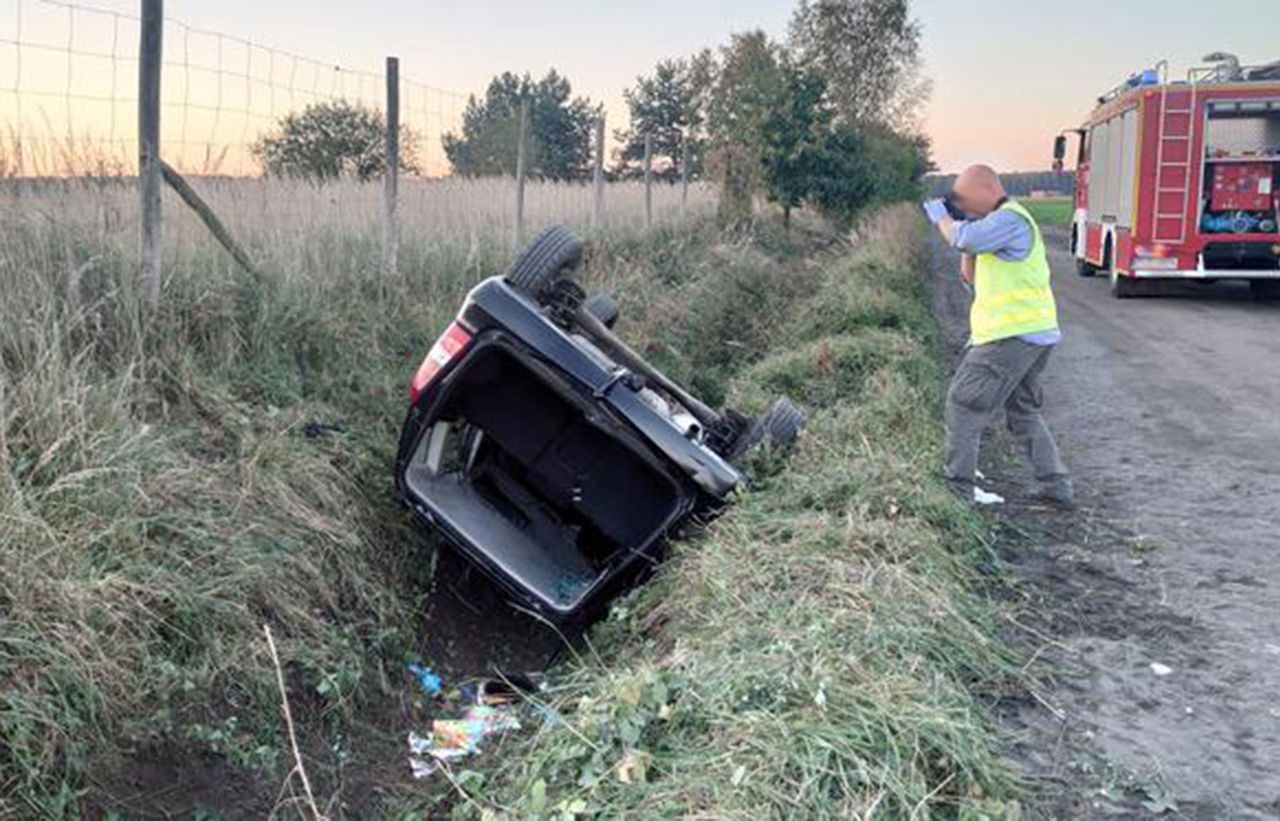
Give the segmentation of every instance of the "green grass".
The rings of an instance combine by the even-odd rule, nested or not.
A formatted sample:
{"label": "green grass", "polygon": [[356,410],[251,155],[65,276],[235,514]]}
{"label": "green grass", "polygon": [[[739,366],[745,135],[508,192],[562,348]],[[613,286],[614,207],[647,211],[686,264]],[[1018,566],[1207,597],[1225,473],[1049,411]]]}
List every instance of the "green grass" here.
{"label": "green grass", "polygon": [[1016,815],[1017,783],[993,750],[991,722],[982,705],[1017,678],[1017,665],[998,637],[995,605],[977,591],[979,568],[989,561],[975,523],[938,481],[941,373],[926,298],[918,219],[908,210],[894,209],[863,227],[864,245],[814,266],[804,296],[776,303],[774,325],[754,354],[724,364],[726,391],[736,402],[758,409],[780,389],[805,399],[814,415],[798,450],[788,458],[765,454],[755,462],[753,486],[702,537],[678,545],[655,581],[618,604],[579,658],[556,672],[549,700],[559,717],[501,754],[500,761],[459,776],[468,795],[455,812],[530,817],[578,812],[609,817],[896,817],[925,813],[974,818]]}
{"label": "green grass", "polygon": [[[181,211],[170,211],[163,308],[147,320],[132,297],[136,250],[132,192],[108,184],[52,186],[0,215],[0,641],[0,816],[80,815],[89,782],[128,764],[126,750],[166,749],[201,768],[209,756],[281,784],[290,766],[260,625],[271,623],[319,783],[351,756],[347,728],[378,705],[408,655],[424,652],[415,631],[429,585],[430,546],[392,498],[389,466],[405,402],[405,381],[468,287],[503,267],[505,232],[480,216],[470,228],[438,206],[420,226],[407,210],[401,279],[380,279],[375,230],[343,211],[366,190],[225,188],[216,203],[264,272],[254,279],[235,270]],[[775,391],[791,391],[815,411],[811,428],[793,458],[761,457],[752,486],[708,533],[682,545],[655,581],[617,605],[581,661],[555,670],[552,698],[564,721],[521,738],[485,776],[460,774],[469,803],[443,782],[422,784],[414,809],[505,807],[522,816],[557,807],[613,814],[845,815],[864,810],[1001,811],[1015,786],[994,755],[980,700],[1006,684],[1012,667],[993,629],[994,607],[972,587],[983,553],[975,524],[936,482],[940,377],[918,259],[918,221],[899,210],[864,226],[858,249],[817,259],[766,221],[752,235],[722,235],[705,219],[639,236],[617,227],[594,237],[584,277],[621,295],[624,333],[656,361],[704,393],[759,410]],[[307,421],[339,422],[345,432],[314,440],[302,434]],[[374,771],[404,768],[402,749],[391,760],[359,762]]]}
{"label": "green grass", "polygon": [[1027,198],[1020,201],[1041,225],[1046,227],[1069,228],[1074,214],[1074,203],[1072,199],[1067,197],[1056,198],[1036,199]]}

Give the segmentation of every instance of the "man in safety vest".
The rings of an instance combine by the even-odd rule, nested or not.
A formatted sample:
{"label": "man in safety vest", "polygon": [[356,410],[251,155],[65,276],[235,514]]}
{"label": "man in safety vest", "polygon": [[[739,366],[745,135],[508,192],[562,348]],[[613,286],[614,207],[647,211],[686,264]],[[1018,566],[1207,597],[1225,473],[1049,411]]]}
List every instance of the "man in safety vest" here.
{"label": "man in safety vest", "polygon": [[1003,407],[1010,432],[1024,445],[1040,484],[1036,499],[1064,507],[1074,506],[1073,485],[1055,442],[1042,417],[1042,375],[1054,346],[1061,340],[1046,251],[1039,227],[1024,207],[1007,197],[996,171],[977,164],[960,173],[949,198],[951,207],[963,220],[951,217],[947,200],[926,201],[925,212],[947,242],[962,252],[961,273],[966,282],[972,283],[974,296],[970,314],[970,344],[950,385],[946,405],[948,479],[963,497],[983,504],[1002,500],[976,486],[978,452],[982,433],[997,410]]}

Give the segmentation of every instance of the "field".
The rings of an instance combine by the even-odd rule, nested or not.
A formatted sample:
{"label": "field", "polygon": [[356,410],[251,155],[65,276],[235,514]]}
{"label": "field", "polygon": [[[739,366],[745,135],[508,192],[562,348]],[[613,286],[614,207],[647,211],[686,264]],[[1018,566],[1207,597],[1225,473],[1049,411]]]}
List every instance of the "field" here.
{"label": "field", "polygon": [[1020,200],[1027,208],[1032,215],[1042,226],[1064,229],[1070,227],[1074,211],[1073,199],[1066,197],[1037,199],[1027,198]]}
{"label": "field", "polygon": [[[687,221],[677,220],[676,191],[662,188],[657,229],[641,234],[639,186],[610,187],[608,223],[594,234],[584,278],[623,297],[625,335],[705,396],[759,407],[770,393],[788,391],[815,411],[811,432],[791,461],[763,460],[755,483],[729,515],[680,552],[655,583],[620,604],[570,660],[552,670],[553,702],[565,720],[522,736],[454,782],[407,782],[402,746],[413,688],[403,662],[434,653],[421,616],[430,603],[435,548],[393,500],[388,466],[404,404],[404,382],[469,285],[500,270],[509,252],[509,190],[504,183],[423,183],[402,193],[401,277],[379,276],[376,186],[201,181],[201,188],[256,260],[256,276],[238,271],[177,203],[168,202],[163,306],[148,317],[132,297],[137,255],[133,189],[111,182],[52,182],[9,190],[0,223],[0,612],[0,815],[73,815],[91,809],[259,814],[301,806],[276,797],[291,770],[262,623],[274,629],[313,777],[333,814],[365,815],[373,809],[559,809],[641,813],[688,806],[721,817],[810,803],[826,812],[1001,809],[1017,789],[994,755],[980,702],[1006,687],[1018,670],[995,637],[993,605],[974,590],[988,557],[977,525],[936,482],[938,373],[914,216],[897,209],[868,220],[851,240],[812,226],[787,236],[767,218],[748,231],[724,235],[707,216],[715,197],[697,188]],[[531,187],[530,222],[586,222],[589,194],[582,186]],[[387,743],[379,746],[358,730],[378,715]]]}

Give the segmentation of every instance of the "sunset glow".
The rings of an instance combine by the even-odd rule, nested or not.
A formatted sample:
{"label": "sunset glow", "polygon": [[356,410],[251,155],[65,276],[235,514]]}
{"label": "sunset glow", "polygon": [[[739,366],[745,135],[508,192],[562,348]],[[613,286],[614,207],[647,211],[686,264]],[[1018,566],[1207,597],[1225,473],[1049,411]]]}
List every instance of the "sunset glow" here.
{"label": "sunset glow", "polygon": [[[749,0],[682,3],[660,0],[642,7],[563,0],[533,4],[502,1],[461,6],[438,3],[337,3],[168,0],[166,14],[163,139],[167,158],[192,172],[243,174],[257,170],[247,147],[283,114],[316,100],[340,97],[381,107],[381,65],[388,54],[402,59],[404,123],[419,136],[420,165],[433,176],[448,170],[439,137],[457,126],[468,94],[481,92],[491,76],[504,70],[541,74],[552,66],[569,77],[577,92],[604,103],[612,130],[626,125],[623,90],[657,61],[723,43],[731,32],[759,27],[782,39],[794,4],[786,0]],[[921,127],[932,138],[936,162],[946,171],[980,160],[1004,169],[1046,168],[1051,140],[1060,129],[1079,124],[1095,96],[1142,68],[1168,58],[1175,79],[1212,49],[1236,52],[1248,64],[1280,59],[1272,38],[1280,20],[1280,4],[1270,0],[1233,0],[1211,4],[1174,0],[1132,0],[1121,10],[1101,0],[1047,4],[919,0],[914,8],[924,28],[924,69],[933,91],[922,111]],[[127,169],[132,163],[135,129],[137,4],[128,0],[101,0],[93,13],[39,0],[0,0],[0,130],[10,147],[8,160],[36,173],[61,173],[91,157]]]}

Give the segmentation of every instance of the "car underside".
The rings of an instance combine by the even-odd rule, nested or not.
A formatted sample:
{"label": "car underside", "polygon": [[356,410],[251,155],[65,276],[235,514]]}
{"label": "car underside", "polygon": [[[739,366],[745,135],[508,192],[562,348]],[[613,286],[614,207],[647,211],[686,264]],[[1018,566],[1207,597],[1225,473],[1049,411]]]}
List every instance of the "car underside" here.
{"label": "car underside", "polygon": [[588,300],[569,276],[580,258],[582,242],[563,228],[551,228],[532,243],[504,277],[485,280],[470,293],[458,317],[432,349],[411,386],[412,405],[402,432],[396,467],[397,488],[406,502],[468,559],[501,586],[516,603],[560,621],[592,614],[615,593],[638,580],[658,561],[665,539],[685,526],[714,515],[744,476],[733,462],[759,443],[789,447],[803,423],[803,415],[784,399],[754,422],[733,411],[714,412],[643,361],[610,331],[617,305],[608,300]]}

